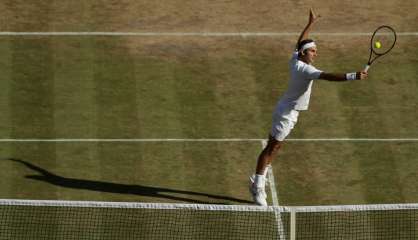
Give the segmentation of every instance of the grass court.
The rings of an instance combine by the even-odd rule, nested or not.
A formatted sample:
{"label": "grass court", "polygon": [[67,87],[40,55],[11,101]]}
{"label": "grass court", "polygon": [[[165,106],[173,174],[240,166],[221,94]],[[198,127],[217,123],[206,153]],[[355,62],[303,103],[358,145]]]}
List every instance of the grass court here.
{"label": "grass court", "polygon": [[[2,139],[179,139],[221,138],[266,139],[270,127],[272,110],[280,95],[286,90],[288,78],[287,63],[296,40],[297,35],[250,37],[170,36],[29,36],[1,35],[0,40],[0,113],[0,135]],[[248,177],[253,171],[261,146],[260,142],[20,142],[1,141],[0,146],[2,177],[0,184],[0,198],[151,202],[244,204],[251,204],[247,186]],[[356,32],[371,32],[382,23],[392,25],[398,32],[414,32],[417,28],[417,3],[413,0],[396,3],[389,1],[372,1],[358,12],[361,2],[345,6],[344,11],[332,3],[328,9],[322,3],[279,1],[260,4],[220,1],[209,3],[197,0],[183,5],[180,1],[146,3],[145,1],[67,2],[47,1],[37,4],[20,1],[3,1],[0,29],[4,32],[116,31],[135,32],[281,32],[299,33],[306,23],[308,10],[304,4],[311,4],[323,16],[312,32],[347,33],[339,36],[316,35],[319,51],[315,66],[323,71],[346,72],[360,70],[368,59],[369,36],[349,35]],[[280,205],[323,205],[418,202],[418,191],[415,186],[418,181],[417,141],[339,141],[311,142],[287,142],[278,158],[273,164]],[[417,138],[418,40],[416,35],[399,36],[396,48],[371,67],[368,80],[350,83],[315,82],[309,111],[303,112],[290,138],[299,139],[324,138]]]}

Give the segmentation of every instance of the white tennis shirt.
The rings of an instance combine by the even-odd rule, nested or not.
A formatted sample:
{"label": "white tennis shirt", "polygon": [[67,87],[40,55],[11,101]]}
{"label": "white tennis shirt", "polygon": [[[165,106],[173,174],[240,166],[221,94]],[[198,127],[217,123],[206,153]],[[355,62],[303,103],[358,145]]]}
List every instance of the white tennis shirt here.
{"label": "white tennis shirt", "polygon": [[294,52],[289,62],[290,78],[288,88],[284,94],[280,99],[278,105],[284,106],[288,109],[301,110],[307,110],[309,105],[310,98],[313,79],[318,79],[322,71],[317,69],[313,66],[302,61],[298,60],[298,52]]}

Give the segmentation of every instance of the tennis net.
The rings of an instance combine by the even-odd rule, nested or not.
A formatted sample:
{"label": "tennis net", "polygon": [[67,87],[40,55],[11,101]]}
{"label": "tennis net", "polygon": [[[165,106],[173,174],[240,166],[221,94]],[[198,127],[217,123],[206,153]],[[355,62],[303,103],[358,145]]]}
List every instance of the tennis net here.
{"label": "tennis net", "polygon": [[307,207],[272,207],[188,204],[166,204],[98,202],[62,201],[17,200],[0,200],[0,239],[137,239],[253,239],[297,240],[336,239],[380,239],[390,240],[399,239],[418,239],[418,204],[377,205],[335,206]]}

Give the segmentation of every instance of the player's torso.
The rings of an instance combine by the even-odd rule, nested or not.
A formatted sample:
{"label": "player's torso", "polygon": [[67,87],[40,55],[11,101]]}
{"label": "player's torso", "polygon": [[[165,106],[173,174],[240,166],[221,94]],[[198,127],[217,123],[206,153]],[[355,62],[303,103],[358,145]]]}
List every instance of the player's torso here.
{"label": "player's torso", "polygon": [[313,80],[311,79],[307,79],[304,75],[304,70],[307,66],[307,64],[301,61],[292,59],[289,63],[290,78],[289,80],[288,87],[286,91],[280,100],[281,104],[286,104],[291,106],[297,110],[306,110],[308,106],[310,97]]}

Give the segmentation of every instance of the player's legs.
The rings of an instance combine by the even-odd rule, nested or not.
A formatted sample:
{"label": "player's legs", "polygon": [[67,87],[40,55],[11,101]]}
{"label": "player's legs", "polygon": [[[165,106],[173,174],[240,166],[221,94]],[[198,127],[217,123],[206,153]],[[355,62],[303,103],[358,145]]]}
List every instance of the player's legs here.
{"label": "player's legs", "polygon": [[288,136],[295,125],[299,114],[297,111],[291,109],[289,110],[279,108],[275,112],[273,116],[273,122],[272,127],[267,145],[262,151],[259,156],[257,162],[256,171],[256,175],[266,175],[266,167],[271,164],[273,160],[277,155],[278,152],[281,147],[284,140]]}
{"label": "player's legs", "polygon": [[266,174],[267,166],[271,164],[272,161],[276,156],[282,144],[282,142],[278,140],[271,136],[270,135],[267,145],[260,154],[257,161],[256,174],[250,177],[250,191],[253,197],[254,202],[258,205],[267,206],[267,195],[265,191],[266,179]]}
{"label": "player's legs", "polygon": [[257,175],[265,175],[265,171],[267,166],[271,164],[272,161],[276,156],[278,152],[282,145],[282,142],[275,139],[274,137],[270,135],[269,138],[267,145],[260,154],[257,161],[256,172]]}
{"label": "player's legs", "polygon": [[273,160],[277,155],[278,152],[281,147],[284,140],[288,135],[293,128],[297,121],[298,113],[297,111],[290,109],[282,109],[278,108],[273,117],[273,124],[269,139],[266,147],[262,151],[259,156],[257,162],[256,170],[256,174],[250,177],[250,191],[256,204],[264,206],[268,206],[266,200],[267,196],[265,192],[266,174],[267,166],[270,165]]}

